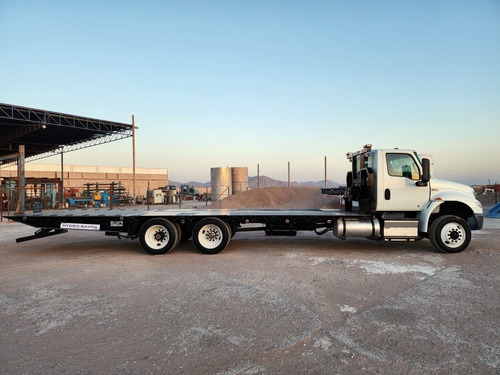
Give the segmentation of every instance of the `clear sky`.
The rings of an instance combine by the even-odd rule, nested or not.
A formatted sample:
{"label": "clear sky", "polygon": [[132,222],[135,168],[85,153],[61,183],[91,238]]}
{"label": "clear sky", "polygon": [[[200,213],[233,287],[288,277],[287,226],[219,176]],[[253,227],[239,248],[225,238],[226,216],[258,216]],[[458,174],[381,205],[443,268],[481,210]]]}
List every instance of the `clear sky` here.
{"label": "clear sky", "polygon": [[[210,181],[210,167],[248,166],[250,176],[256,175],[259,163],[261,175],[287,180],[287,165],[290,161],[292,181],[323,180],[325,155],[328,159],[328,178],[343,183],[348,165],[344,154],[371,142],[375,148],[409,148],[434,155],[435,176],[470,184],[500,181],[500,0],[346,1],[50,1],[0,0],[0,102],[128,123],[135,114],[137,129],[137,166],[168,168],[171,181]],[[67,164],[132,166],[132,141],[128,139],[64,155]],[[57,157],[42,161],[58,163]]]}

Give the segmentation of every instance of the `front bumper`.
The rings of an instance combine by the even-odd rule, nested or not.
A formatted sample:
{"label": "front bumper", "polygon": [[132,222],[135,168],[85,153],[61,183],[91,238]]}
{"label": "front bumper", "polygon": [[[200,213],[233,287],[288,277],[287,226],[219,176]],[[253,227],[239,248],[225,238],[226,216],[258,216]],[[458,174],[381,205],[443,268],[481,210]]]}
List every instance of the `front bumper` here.
{"label": "front bumper", "polygon": [[479,214],[477,214],[468,218],[468,223],[470,227],[471,230],[481,230],[483,227],[484,216]]}

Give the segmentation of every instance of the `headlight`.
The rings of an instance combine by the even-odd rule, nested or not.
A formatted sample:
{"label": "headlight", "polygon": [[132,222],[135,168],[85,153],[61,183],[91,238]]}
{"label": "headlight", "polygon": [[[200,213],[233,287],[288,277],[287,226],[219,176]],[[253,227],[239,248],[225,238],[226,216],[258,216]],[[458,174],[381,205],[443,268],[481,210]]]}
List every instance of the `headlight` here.
{"label": "headlight", "polygon": [[480,207],[481,209],[482,207],[482,205],[480,201],[476,200],[475,201],[476,205]]}

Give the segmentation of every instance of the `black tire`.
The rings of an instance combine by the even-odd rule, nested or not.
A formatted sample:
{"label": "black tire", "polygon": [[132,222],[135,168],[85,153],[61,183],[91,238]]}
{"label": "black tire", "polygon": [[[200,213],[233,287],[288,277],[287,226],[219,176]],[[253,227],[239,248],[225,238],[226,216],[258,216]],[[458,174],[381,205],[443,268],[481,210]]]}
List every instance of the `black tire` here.
{"label": "black tire", "polygon": [[429,238],[433,246],[437,249],[445,253],[457,253],[463,251],[469,244],[471,240],[471,231],[469,226],[466,221],[459,217],[451,215],[445,215],[435,219],[430,226],[429,234]]}
{"label": "black tire", "polygon": [[176,241],[172,249],[176,248],[181,241],[182,235],[182,230],[180,224],[174,221],[173,223],[175,227],[177,232]]}
{"label": "black tire", "polygon": [[180,234],[176,225],[170,221],[165,219],[151,219],[142,225],[139,234],[139,239],[142,247],[149,253],[155,255],[164,254],[175,248],[179,241]]}
{"label": "black tire", "polygon": [[229,227],[231,234],[231,238],[233,238],[237,231],[237,229],[234,224],[231,224],[227,223],[225,224]]}
{"label": "black tire", "polygon": [[193,229],[192,239],[195,246],[200,252],[207,254],[216,254],[223,250],[228,244],[231,238],[231,230],[228,224],[223,220],[216,218],[206,218],[196,224]]}

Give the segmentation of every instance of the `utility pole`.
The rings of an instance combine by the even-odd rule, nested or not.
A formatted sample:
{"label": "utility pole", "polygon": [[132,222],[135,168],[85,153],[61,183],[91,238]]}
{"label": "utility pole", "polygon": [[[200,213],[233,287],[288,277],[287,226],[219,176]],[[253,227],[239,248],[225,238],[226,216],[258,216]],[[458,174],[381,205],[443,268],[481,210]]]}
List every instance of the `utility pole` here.
{"label": "utility pole", "polygon": [[258,187],[260,190],[260,166],[261,165],[257,164],[257,181]]}
{"label": "utility pole", "polygon": [[290,161],[288,161],[288,188],[290,188]]}
{"label": "utility pole", "polygon": [[324,167],[325,183],[325,190],[327,187],[327,158],[325,155],[324,160]]}

